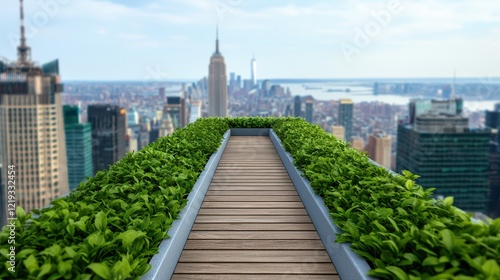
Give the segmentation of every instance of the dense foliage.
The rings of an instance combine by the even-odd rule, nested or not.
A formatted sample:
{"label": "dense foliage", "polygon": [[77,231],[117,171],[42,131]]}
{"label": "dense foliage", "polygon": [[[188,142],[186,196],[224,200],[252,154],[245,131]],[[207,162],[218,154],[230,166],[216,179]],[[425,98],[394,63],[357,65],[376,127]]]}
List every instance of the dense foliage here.
{"label": "dense foliage", "polygon": [[158,252],[158,246],[167,236],[167,232],[171,225],[187,202],[187,197],[209,158],[219,147],[224,134],[228,128],[227,121],[219,118],[201,119],[168,137],[163,137],[136,153],[129,153],[121,160],[106,170],[99,172],[67,196],[53,201],[51,207],[32,211],[35,215],[25,213],[21,207],[17,208],[15,248],[16,254],[16,266],[15,273],[8,271],[8,255],[11,245],[7,242],[10,232],[6,226],[0,234],[0,279],[137,279],[150,269],[149,261],[152,256]]}
{"label": "dense foliage", "polygon": [[[0,279],[137,279],[148,271],[150,258],[158,252],[158,245],[165,239],[169,228],[187,202],[187,196],[212,153],[218,149],[225,131],[229,128],[273,128],[280,138],[285,149],[291,153],[298,168],[304,172],[315,192],[323,198],[335,222],[345,232],[337,238],[337,242],[352,242],[352,249],[369,262],[373,268],[370,275],[386,279],[459,279],[463,280],[482,279],[487,280],[500,279],[500,218],[487,225],[481,222],[472,222],[469,215],[452,206],[453,199],[433,200],[432,189],[425,190],[414,182],[417,176],[407,172],[393,177],[386,169],[371,164],[366,156],[349,147],[348,143],[338,140],[318,127],[297,118],[259,118],[243,117],[200,119],[170,136],[161,138],[137,153],[130,153],[107,170],[101,171],[67,196],[53,201],[51,207],[31,211],[35,214],[27,214],[18,206],[16,225],[16,273],[1,269]],[[10,232],[6,226],[0,234],[0,264],[6,268],[10,246],[7,242]]]}
{"label": "dense foliage", "polygon": [[337,238],[337,242],[352,242],[352,249],[369,262],[373,268],[369,274],[383,279],[454,279],[461,280],[484,279],[492,280],[500,278],[500,219],[493,221],[490,225],[480,222],[473,222],[470,216],[452,205],[454,199],[435,200],[431,197],[433,189],[425,190],[414,182],[417,176],[405,171],[401,175],[393,176],[384,168],[371,164],[366,156],[349,147],[348,143],[338,140],[318,127],[299,119],[277,122],[273,128],[281,140],[284,147],[293,156],[296,166],[304,172],[315,192],[323,198],[335,222],[344,232]]}

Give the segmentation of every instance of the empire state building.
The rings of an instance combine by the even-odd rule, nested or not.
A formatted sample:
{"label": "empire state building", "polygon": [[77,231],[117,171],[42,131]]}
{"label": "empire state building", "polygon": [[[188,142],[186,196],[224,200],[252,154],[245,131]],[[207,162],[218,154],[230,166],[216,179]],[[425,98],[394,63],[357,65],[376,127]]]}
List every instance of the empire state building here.
{"label": "empire state building", "polygon": [[210,60],[209,68],[208,91],[208,102],[209,116],[218,116],[223,117],[227,116],[227,82],[226,67],[223,56],[219,51],[218,31],[217,30],[216,43],[216,49]]}

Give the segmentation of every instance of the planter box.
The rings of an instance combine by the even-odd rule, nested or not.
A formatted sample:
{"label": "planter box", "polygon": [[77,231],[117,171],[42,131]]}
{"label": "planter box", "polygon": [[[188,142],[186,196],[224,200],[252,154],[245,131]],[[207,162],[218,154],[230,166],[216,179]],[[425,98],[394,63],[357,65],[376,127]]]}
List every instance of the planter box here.
{"label": "planter box", "polygon": [[366,275],[371,268],[366,261],[350,249],[350,244],[346,243],[335,243],[338,234],[343,231],[334,224],[328,209],[325,205],[322,198],[314,192],[306,178],[302,177],[302,172],[297,169],[293,163],[293,159],[289,153],[284,150],[280,140],[272,129],[270,135],[271,140],[281,159],[291,179],[295,186],[300,197],[327,251],[338,272],[339,276],[344,280],[356,279],[370,280],[375,278]]}
{"label": "planter box", "polygon": [[356,279],[369,280],[375,279],[366,275],[370,269],[369,264],[350,249],[350,244],[334,242],[338,233],[343,232],[334,223],[321,197],[315,194],[311,188],[307,179],[303,178],[301,172],[294,167],[292,157],[283,148],[279,139],[272,129],[265,128],[233,129],[224,134],[224,139],[218,151],[212,155],[188,197],[188,203],[180,213],[180,217],[174,222],[168,233],[170,238],[165,240],[160,244],[159,251],[150,261],[152,268],[141,279],[146,280],[155,279],[170,279],[174,271],[202,203],[219,161],[231,135],[236,136],[269,136],[298,192],[305,207],[326,249],[340,276],[344,280]]}
{"label": "planter box", "polygon": [[206,165],[204,170],[200,175],[192,190],[188,196],[188,204],[181,210],[179,218],[173,222],[171,227],[168,232],[170,238],[163,240],[159,247],[159,253],[154,256],[150,262],[152,268],[141,279],[147,280],[152,279],[170,279],[175,269],[197,215],[205,196],[207,190],[210,184],[219,161],[230,137],[230,130],[224,134],[224,139],[217,152],[212,155]]}

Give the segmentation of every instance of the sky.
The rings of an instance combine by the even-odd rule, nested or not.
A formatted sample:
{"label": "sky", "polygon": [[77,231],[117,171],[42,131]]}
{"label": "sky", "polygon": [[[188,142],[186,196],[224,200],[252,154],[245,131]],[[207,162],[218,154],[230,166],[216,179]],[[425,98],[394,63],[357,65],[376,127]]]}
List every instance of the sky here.
{"label": "sky", "polygon": [[[32,60],[43,63],[59,58],[62,80],[197,80],[208,75],[209,60],[215,49],[216,23],[219,27],[220,49],[225,59],[228,74],[234,71],[245,79],[250,78],[250,62],[253,56],[257,61],[257,79],[288,78],[328,78],[332,79],[357,78],[452,77],[456,71],[457,77],[477,77],[482,80],[500,76],[500,0],[439,0],[333,1],[225,0],[25,0],[25,13],[28,43],[32,50]],[[19,43],[19,0],[3,0],[0,11],[0,56],[10,60],[16,60],[16,48]]]}

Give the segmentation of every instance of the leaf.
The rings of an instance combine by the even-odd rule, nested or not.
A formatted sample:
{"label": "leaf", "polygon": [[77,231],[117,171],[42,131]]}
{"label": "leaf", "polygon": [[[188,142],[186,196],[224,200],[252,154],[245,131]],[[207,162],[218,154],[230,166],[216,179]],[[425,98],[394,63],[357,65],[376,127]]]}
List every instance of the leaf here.
{"label": "leaf", "polygon": [[387,266],[386,269],[394,275],[397,279],[402,280],[407,280],[409,279],[407,274],[401,269],[397,267],[393,266]]}
{"label": "leaf", "polygon": [[100,231],[105,231],[105,230],[107,226],[107,215],[103,212],[101,211],[97,213],[95,217],[95,224],[96,228]]}
{"label": "leaf", "polygon": [[73,262],[73,260],[70,260],[66,261],[62,261],[58,263],[58,272],[62,275],[64,276],[67,272],[71,271]]}
{"label": "leaf", "polygon": [[39,253],[43,255],[48,255],[54,257],[58,256],[60,254],[61,248],[58,244],[54,244],[54,245],[48,248],[47,248],[41,252]]}
{"label": "leaf", "polygon": [[444,229],[440,231],[441,239],[446,248],[449,252],[453,252],[453,247],[454,247],[453,243],[454,237],[455,239],[453,232],[448,229]]}
{"label": "leaf", "polygon": [[37,260],[35,256],[33,254],[28,257],[28,258],[23,261],[23,263],[27,270],[29,271],[30,275],[35,271],[40,268]]}
{"label": "leaf", "polygon": [[425,258],[423,262],[422,263],[423,266],[436,266],[440,263],[439,262],[438,258],[433,256],[428,256],[430,257]]}
{"label": "leaf", "polygon": [[111,271],[107,264],[105,263],[92,263],[87,267],[89,268],[96,274],[102,278],[105,279],[110,279],[111,277]]}
{"label": "leaf", "polygon": [[444,205],[448,206],[452,206],[454,201],[454,198],[451,196],[446,197],[443,201]]}
{"label": "leaf", "polygon": [[23,220],[26,215],[26,213],[24,209],[20,206],[17,206],[15,212],[16,212],[16,216],[18,219]]}
{"label": "leaf", "polygon": [[482,267],[484,274],[490,277],[500,277],[500,267],[498,263],[494,260],[490,259],[491,260],[487,260],[482,266]]}
{"label": "leaf", "polygon": [[122,240],[123,246],[128,247],[138,238],[146,235],[144,234],[146,233],[133,230],[126,230],[128,231],[119,234],[117,238]]}
{"label": "leaf", "polygon": [[51,263],[44,263],[41,267],[39,274],[38,274],[37,278],[41,279],[43,276],[47,274],[51,271],[52,267]]}
{"label": "leaf", "polygon": [[103,234],[100,232],[95,232],[88,236],[87,240],[88,244],[94,247],[97,247],[102,245],[105,243],[105,239]]}

